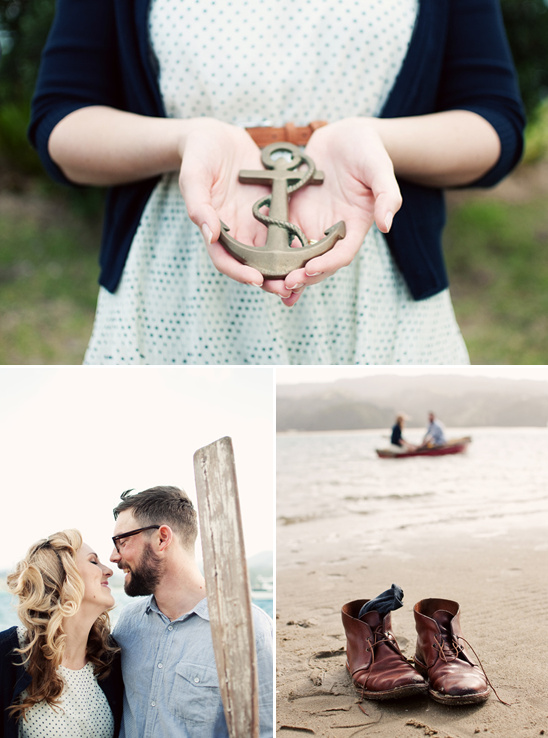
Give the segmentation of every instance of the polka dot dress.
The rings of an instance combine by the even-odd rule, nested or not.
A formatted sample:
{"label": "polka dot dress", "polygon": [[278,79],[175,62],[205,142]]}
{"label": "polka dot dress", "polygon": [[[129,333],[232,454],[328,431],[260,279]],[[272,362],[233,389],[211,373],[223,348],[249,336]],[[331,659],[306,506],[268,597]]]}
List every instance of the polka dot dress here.
{"label": "polka dot dress", "polygon": [[19,738],[50,738],[57,736],[64,738],[114,738],[114,719],[106,697],[94,676],[92,663],[88,663],[82,670],[72,670],[60,665],[59,670],[65,682],[65,688],[60,705],[54,709],[44,701],[36,704],[26,712],[26,720],[19,720]]}
{"label": "polka dot dress", "polygon": [[[177,174],[163,176],[146,206],[116,295],[100,290],[96,320],[85,364],[468,364],[468,356],[455,320],[448,290],[424,301],[414,301],[394,264],[383,235],[373,226],[353,263],[321,283],[307,289],[294,307],[286,308],[278,297],[220,275],[211,264],[197,227],[189,220],[177,183]],[[317,119],[332,121],[356,115],[378,116],[403,63],[416,19],[418,0],[190,0],[184,3],[152,0],[149,20],[151,44],[159,62],[161,90],[169,117],[210,116],[239,126],[282,125],[288,121],[300,126]]]}

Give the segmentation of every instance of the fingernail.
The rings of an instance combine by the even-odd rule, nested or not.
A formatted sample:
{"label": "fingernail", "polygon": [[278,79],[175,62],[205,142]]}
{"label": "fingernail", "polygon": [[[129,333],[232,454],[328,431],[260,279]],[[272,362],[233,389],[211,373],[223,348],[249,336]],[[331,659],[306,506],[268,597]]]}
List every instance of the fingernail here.
{"label": "fingernail", "polygon": [[388,212],[385,219],[385,226],[387,231],[389,231],[392,225],[393,218],[394,216],[392,212]]}
{"label": "fingernail", "polygon": [[212,233],[210,229],[207,224],[203,224],[201,230],[204,241],[206,245],[207,246],[211,245],[212,239]]}
{"label": "fingernail", "polygon": [[314,277],[318,276],[322,274],[322,272],[310,273],[309,273],[305,271],[306,276],[309,277]]}
{"label": "fingernail", "polygon": [[250,281],[246,283],[251,286],[262,287],[263,283],[264,282],[258,282]]}
{"label": "fingernail", "polygon": [[303,288],[304,287],[304,283],[298,283],[293,286],[294,287],[289,288],[292,292],[295,291],[297,291]]}

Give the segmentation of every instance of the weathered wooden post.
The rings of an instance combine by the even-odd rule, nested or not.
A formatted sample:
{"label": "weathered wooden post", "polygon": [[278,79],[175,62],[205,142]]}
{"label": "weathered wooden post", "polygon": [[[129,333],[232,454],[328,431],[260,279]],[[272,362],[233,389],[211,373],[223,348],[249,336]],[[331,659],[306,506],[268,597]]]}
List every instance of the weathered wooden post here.
{"label": "weathered wooden post", "polygon": [[230,738],[258,738],[259,732],[257,663],[251,607],[251,594],[248,576],[232,443],[228,436],[198,450],[193,456],[207,595],[214,650],[222,700]]}

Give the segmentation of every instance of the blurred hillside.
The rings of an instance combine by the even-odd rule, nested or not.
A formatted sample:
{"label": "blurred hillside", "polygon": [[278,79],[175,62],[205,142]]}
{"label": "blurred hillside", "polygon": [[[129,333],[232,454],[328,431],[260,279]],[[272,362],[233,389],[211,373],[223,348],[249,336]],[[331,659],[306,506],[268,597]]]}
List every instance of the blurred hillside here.
{"label": "blurred hillside", "polygon": [[277,385],[277,431],[345,430],[390,428],[397,414],[403,411],[412,417],[405,424],[409,427],[425,427],[428,412],[433,411],[448,425],[461,428],[495,426],[518,427],[546,427],[548,423],[548,382],[514,380],[456,375],[429,375],[425,369],[425,376],[372,376],[368,378],[343,379],[327,384]]}

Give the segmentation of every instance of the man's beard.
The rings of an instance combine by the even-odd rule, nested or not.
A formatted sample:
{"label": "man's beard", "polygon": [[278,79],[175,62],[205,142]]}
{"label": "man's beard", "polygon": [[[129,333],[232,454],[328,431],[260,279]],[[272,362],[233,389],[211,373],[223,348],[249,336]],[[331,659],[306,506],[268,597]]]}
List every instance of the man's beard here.
{"label": "man's beard", "polygon": [[160,580],[163,573],[163,568],[161,559],[155,554],[150,545],[146,545],[139,563],[136,567],[132,569],[129,578],[124,584],[124,589],[127,595],[131,597],[153,594]]}

